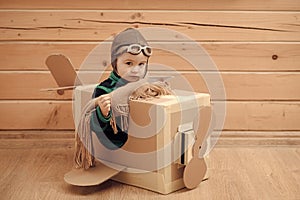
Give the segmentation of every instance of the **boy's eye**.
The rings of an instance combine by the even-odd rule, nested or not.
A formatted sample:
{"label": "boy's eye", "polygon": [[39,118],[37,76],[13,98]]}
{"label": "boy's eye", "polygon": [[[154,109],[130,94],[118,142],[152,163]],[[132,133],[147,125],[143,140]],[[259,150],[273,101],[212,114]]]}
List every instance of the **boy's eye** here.
{"label": "boy's eye", "polygon": [[146,63],[140,63],[139,66],[141,66],[141,67],[146,65],[144,64]]}
{"label": "boy's eye", "polygon": [[132,62],[126,62],[125,64],[129,66],[132,66]]}

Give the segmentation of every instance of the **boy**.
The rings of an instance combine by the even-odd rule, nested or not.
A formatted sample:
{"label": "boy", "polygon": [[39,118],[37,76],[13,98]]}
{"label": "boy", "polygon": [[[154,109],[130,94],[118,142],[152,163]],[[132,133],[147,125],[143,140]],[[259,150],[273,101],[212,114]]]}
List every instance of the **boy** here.
{"label": "boy", "polygon": [[[93,94],[93,98],[97,98],[96,110],[92,113],[90,127],[91,125],[91,130],[95,132],[99,140],[106,148],[114,150],[123,146],[128,138],[126,130],[122,131],[120,127],[117,126],[117,133],[115,133],[110,123],[112,115],[111,108],[111,92],[120,87],[132,82],[136,82],[144,78],[147,72],[148,60],[152,53],[152,50],[145,39],[138,30],[132,28],[128,28],[117,35],[112,42],[111,51],[111,62],[113,70],[110,75],[109,78],[100,83],[95,89]],[[117,125],[118,125],[121,117],[116,117]]]}

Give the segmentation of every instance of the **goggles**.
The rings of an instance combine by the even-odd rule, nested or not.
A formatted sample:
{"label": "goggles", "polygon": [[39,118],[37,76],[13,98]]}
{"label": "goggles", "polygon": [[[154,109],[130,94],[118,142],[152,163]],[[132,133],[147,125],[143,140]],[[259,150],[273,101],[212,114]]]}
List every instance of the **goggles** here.
{"label": "goggles", "polygon": [[137,55],[141,53],[142,51],[144,55],[149,57],[150,56],[152,55],[152,48],[149,46],[142,46],[138,44],[132,44],[130,45],[125,47],[119,48],[121,49],[117,52],[124,51],[125,49],[125,52],[130,53],[134,55]]}

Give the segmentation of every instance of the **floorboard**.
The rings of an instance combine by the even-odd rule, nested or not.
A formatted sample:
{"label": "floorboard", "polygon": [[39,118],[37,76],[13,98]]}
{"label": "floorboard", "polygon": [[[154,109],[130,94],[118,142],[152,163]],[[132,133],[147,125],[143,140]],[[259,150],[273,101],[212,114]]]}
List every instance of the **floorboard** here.
{"label": "floorboard", "polygon": [[183,189],[167,195],[163,195],[143,189],[109,180],[100,185],[91,187],[77,187],[69,185],[63,181],[63,176],[72,167],[73,148],[34,148],[0,149],[1,164],[0,165],[0,189],[1,199],[58,199],[62,200],[67,199],[121,199],[125,200],[130,199],[153,199],[157,200],[162,199],[224,199],[300,199],[300,149],[298,146],[270,147],[220,147],[216,146],[207,158],[208,170],[207,175],[208,179],[200,184],[196,189],[192,190]]}

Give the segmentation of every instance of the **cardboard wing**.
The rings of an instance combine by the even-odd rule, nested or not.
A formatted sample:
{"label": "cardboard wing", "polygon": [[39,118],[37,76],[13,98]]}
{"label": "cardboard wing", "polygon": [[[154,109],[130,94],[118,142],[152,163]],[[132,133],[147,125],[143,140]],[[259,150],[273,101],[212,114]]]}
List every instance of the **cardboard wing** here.
{"label": "cardboard wing", "polygon": [[110,163],[110,166],[114,165],[114,168],[108,167],[109,166],[100,162],[96,162],[96,167],[89,168],[88,170],[80,169],[73,169],[69,172],[65,174],[64,179],[66,182],[72,185],[81,186],[89,186],[98,185],[111,178],[119,173],[126,168],[126,167],[114,164]]}

